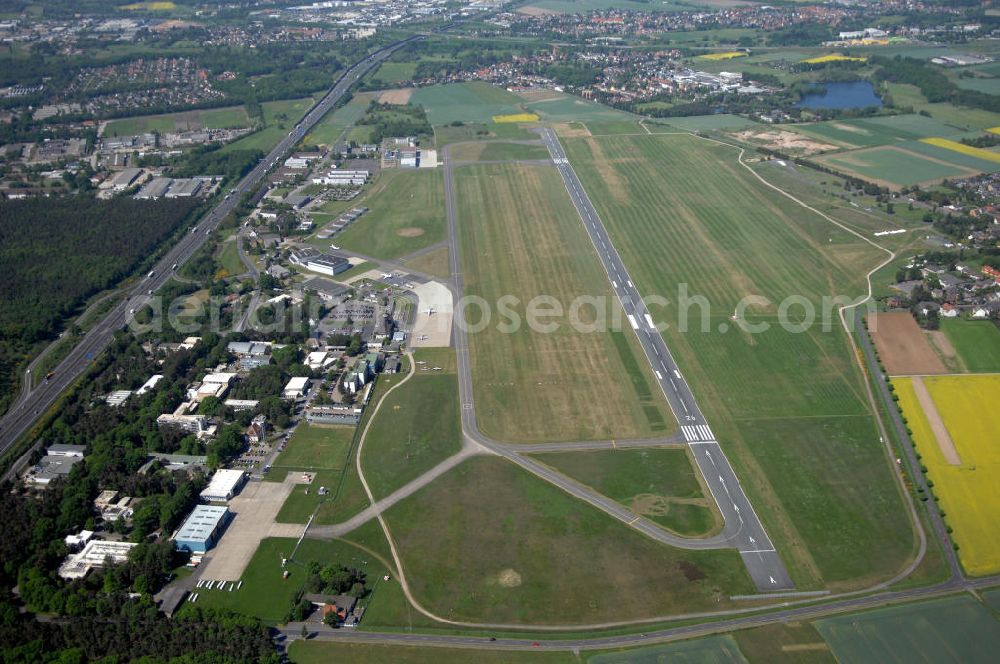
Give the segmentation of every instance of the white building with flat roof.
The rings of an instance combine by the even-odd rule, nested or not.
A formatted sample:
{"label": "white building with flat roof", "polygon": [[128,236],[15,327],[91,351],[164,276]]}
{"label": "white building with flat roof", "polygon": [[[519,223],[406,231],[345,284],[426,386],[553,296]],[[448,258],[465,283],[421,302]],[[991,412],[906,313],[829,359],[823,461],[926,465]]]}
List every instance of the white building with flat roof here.
{"label": "white building with flat roof", "polygon": [[284,389],[283,393],[284,399],[290,399],[292,400],[300,398],[305,395],[309,385],[309,377],[292,377]]}
{"label": "white building with flat roof", "polygon": [[225,502],[232,498],[242,487],[246,480],[246,474],[244,471],[235,469],[218,469],[212,477],[209,484],[200,494],[201,498],[209,502]]}
{"label": "white building with flat roof", "polygon": [[138,544],[127,542],[117,542],[91,539],[80,552],[69,555],[61,565],[58,572],[60,577],[67,580],[83,578],[93,569],[103,567],[108,558],[112,563],[119,564],[126,561],[130,551]]}

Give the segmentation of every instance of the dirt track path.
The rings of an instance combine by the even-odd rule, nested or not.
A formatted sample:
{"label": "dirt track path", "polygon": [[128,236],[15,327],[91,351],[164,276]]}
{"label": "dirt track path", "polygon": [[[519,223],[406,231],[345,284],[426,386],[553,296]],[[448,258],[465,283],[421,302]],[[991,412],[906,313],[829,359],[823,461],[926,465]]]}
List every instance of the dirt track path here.
{"label": "dirt track path", "polygon": [[944,424],[930,394],[925,385],[922,377],[913,377],[911,379],[915,394],[934,434],[941,452],[949,464],[957,466],[961,465],[961,459],[947,429]]}

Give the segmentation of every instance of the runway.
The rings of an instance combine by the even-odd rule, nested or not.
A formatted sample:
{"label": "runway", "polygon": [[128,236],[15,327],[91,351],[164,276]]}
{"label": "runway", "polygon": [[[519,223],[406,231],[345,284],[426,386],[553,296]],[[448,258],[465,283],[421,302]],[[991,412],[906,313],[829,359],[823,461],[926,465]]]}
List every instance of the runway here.
{"label": "runway", "polygon": [[641,345],[658,383],[681,427],[681,431],[725,521],[722,537],[739,551],[751,577],[761,591],[786,591],[795,587],[782,561],[740,484],[731,466],[694,398],[693,394],[670,353],[601,220],[571,165],[553,130],[543,127],[539,132],[562,179],[629,321]]}

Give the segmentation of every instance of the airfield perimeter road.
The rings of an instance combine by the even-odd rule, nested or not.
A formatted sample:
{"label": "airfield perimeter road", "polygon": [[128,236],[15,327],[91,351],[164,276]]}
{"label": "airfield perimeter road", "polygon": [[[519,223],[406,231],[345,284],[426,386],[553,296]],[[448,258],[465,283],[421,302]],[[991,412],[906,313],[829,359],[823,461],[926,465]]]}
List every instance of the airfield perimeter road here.
{"label": "airfield perimeter road", "polygon": [[379,49],[357,62],[341,75],[327,93],[266,156],[252,171],[242,178],[226,197],[200,220],[195,230],[184,235],[166,254],[152,270],[152,276],[142,279],[127,291],[128,297],[113,309],[106,317],[87,332],[80,341],[54,371],[54,376],[36,387],[28,397],[17,402],[0,421],[0,454],[4,453],[26,432],[31,428],[40,416],[55,403],[60,395],[110,343],[116,331],[122,329],[131,318],[130,310],[138,310],[152,299],[148,291],[156,292],[173,275],[173,265],[181,266],[203,245],[209,235],[236,206],[244,194],[254,188],[277,163],[343,96],[359,78],[377,66],[402,46],[423,36],[415,35]]}
{"label": "airfield perimeter road", "polygon": [[723,535],[730,546],[738,549],[751,577],[760,590],[791,590],[794,585],[782,561],[742,488],[729,462],[715,438],[688,385],[679,370],[597,213],[552,129],[543,127],[539,132],[563,180],[567,190],[640,343],[683,433],[699,468],[725,520]]}

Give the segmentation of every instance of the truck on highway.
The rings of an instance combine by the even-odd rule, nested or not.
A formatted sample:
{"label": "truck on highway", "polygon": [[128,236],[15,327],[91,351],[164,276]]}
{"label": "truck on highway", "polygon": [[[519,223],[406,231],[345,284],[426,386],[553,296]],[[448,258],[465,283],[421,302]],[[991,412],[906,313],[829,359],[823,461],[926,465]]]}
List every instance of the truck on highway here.
{"label": "truck on highway", "polygon": [[147,276],[147,278],[151,278],[154,276],[155,272],[156,271],[150,271]]}
{"label": "truck on highway", "polygon": [[171,269],[173,270],[177,270],[178,266],[178,264],[176,263],[174,263]]}

